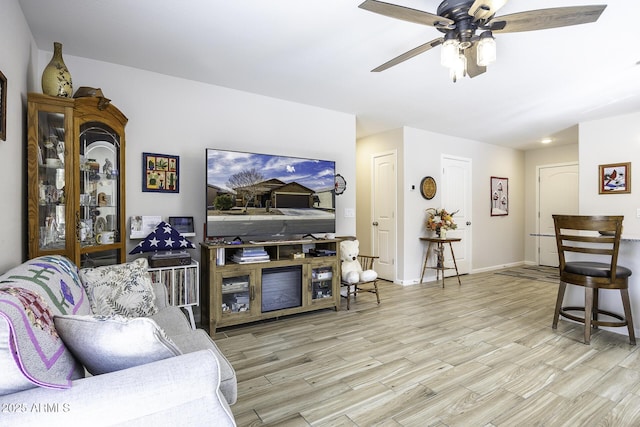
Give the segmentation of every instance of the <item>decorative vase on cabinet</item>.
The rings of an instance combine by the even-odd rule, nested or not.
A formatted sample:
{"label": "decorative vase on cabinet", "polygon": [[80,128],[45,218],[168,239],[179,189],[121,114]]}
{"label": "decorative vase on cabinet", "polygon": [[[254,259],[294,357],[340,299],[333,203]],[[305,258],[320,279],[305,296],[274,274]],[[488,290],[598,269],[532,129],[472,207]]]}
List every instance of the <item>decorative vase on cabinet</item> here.
{"label": "decorative vase on cabinet", "polygon": [[125,232],[125,183],[124,166],[125,144],[124,129],[128,119],[110,103],[106,108],[98,109],[99,97],[86,97],[74,99],[37,94],[28,94],[28,204],[29,258],[51,254],[61,254],[71,259],[80,267],[85,267],[120,263],[126,261]]}
{"label": "decorative vase on cabinet", "polygon": [[54,96],[71,98],[73,92],[72,81],[70,73],[64,62],[62,55],[62,44],[58,42],[54,42],[54,50],[53,57],[43,71],[41,81],[43,93],[47,95]]}

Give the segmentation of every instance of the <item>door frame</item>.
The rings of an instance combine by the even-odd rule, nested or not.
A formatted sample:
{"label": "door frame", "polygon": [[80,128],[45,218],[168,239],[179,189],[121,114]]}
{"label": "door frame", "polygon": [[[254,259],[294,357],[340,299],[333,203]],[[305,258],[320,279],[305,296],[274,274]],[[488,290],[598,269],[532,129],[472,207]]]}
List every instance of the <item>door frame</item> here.
{"label": "door frame", "polygon": [[377,152],[371,154],[370,199],[370,214],[369,223],[371,231],[371,247],[372,255],[377,256],[379,249],[377,246],[378,241],[376,238],[377,228],[371,225],[376,220],[375,213],[376,195],[375,176],[376,172],[375,167],[376,159],[381,157],[392,156],[394,161],[394,179],[393,186],[396,190],[393,195],[394,212],[393,225],[393,239],[391,251],[393,257],[392,274],[392,282],[396,283],[397,279],[398,257],[398,184],[398,154],[396,149],[392,150]]}
{"label": "door frame", "polygon": [[[473,158],[445,154],[441,154],[440,163],[440,181],[443,188],[443,194],[440,199],[442,206],[444,197],[444,191],[448,188],[444,186],[445,177],[444,176],[445,160],[450,160],[467,163],[469,175],[465,185],[468,191],[468,195],[465,201],[468,209],[467,220],[470,224],[466,225],[465,223],[464,234],[462,237],[465,242],[465,256],[468,261],[468,270],[459,274],[469,274],[473,272],[472,264],[473,249],[472,242],[473,204]],[[452,232],[455,233],[456,229]]]}

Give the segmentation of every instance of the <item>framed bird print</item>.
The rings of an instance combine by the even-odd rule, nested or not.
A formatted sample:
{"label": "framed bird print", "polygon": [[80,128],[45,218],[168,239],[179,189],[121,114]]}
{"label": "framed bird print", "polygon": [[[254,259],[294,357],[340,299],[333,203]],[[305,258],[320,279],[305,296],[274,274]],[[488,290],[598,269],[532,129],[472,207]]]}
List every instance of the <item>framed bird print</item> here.
{"label": "framed bird print", "polygon": [[631,193],[631,165],[630,161],[625,163],[607,164],[599,165],[599,194],[620,194]]}
{"label": "framed bird print", "polygon": [[493,176],[490,178],[491,198],[491,216],[504,216],[508,215],[509,211],[508,178],[504,177],[497,177]]}

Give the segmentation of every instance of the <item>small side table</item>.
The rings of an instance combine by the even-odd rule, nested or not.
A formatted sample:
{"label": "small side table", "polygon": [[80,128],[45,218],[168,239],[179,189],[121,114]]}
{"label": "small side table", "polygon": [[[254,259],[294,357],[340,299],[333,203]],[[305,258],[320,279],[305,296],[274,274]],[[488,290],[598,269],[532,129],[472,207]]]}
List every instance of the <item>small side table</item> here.
{"label": "small side table", "polygon": [[[420,282],[422,283],[425,272],[427,268],[436,269],[436,282],[438,279],[440,274],[442,274],[442,286],[444,289],[444,271],[448,269],[455,269],[458,282],[459,285],[461,285],[458,269],[452,245],[453,242],[461,241],[461,238],[451,238],[429,237],[420,237],[421,241],[429,242],[424,260]],[[455,267],[445,267],[444,258],[445,244],[448,242],[454,266]],[[436,258],[436,265],[434,266],[428,267],[428,261],[432,246],[435,246]]]}

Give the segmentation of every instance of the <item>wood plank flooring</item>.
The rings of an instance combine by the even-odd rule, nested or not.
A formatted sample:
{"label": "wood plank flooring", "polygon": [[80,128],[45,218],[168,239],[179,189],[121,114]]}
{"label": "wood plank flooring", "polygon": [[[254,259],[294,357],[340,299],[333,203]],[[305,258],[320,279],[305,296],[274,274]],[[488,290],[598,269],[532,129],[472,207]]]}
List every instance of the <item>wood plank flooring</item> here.
{"label": "wood plank flooring", "polygon": [[558,284],[489,273],[462,276],[462,287],[448,277],[445,289],[435,282],[405,287],[386,282],[381,285],[381,305],[377,305],[373,294],[361,294],[348,312],[344,299],[341,311],[326,310],[218,331],[214,339],[238,372],[238,402],[231,408],[239,426],[625,426],[640,425],[640,352],[636,346],[630,346],[626,336],[600,330],[594,332],[590,347],[582,343],[583,330],[580,325],[561,320],[557,330],[550,329]]}

